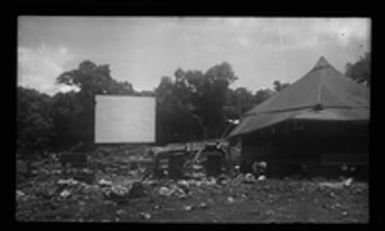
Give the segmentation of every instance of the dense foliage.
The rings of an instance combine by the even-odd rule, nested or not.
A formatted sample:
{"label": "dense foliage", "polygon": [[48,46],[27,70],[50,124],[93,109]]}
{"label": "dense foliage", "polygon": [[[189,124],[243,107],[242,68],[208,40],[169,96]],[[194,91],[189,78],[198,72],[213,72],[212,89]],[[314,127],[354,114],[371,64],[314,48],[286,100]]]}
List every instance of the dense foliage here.
{"label": "dense foliage", "polygon": [[51,98],[47,95],[38,92],[32,89],[26,89],[22,87],[18,87],[17,90],[17,129],[17,143],[18,149],[31,151],[38,149],[49,149],[53,135],[54,122],[52,117]]}
{"label": "dense foliage", "polygon": [[352,64],[353,63],[348,63],[346,66],[346,75],[356,81],[356,82],[364,84],[370,87],[371,85],[371,58],[370,53],[364,53],[366,54],[362,57],[356,62]]}
{"label": "dense foliage", "polygon": [[[37,91],[19,86],[17,90],[17,149],[29,150],[67,149],[77,145],[87,148],[92,145],[94,136],[94,94],[103,94],[149,96],[155,96],[157,100],[156,135],[158,143],[175,142],[219,138],[229,126],[228,120],[239,119],[243,113],[290,85],[277,81],[273,81],[273,89],[259,89],[254,93],[243,87],[231,90],[230,85],[238,79],[229,63],[224,62],[210,68],[206,71],[177,69],[173,77],[163,76],[158,86],[153,91],[135,91],[132,85],[127,82],[119,82],[111,77],[111,72],[108,65],[98,65],[90,61],[82,61],[76,69],[62,73],[57,79],[57,83],[71,86],[77,89],[66,93],[60,93],[50,96]],[[370,76],[369,53],[354,64],[347,64],[347,75],[358,82],[366,81],[370,86]]]}

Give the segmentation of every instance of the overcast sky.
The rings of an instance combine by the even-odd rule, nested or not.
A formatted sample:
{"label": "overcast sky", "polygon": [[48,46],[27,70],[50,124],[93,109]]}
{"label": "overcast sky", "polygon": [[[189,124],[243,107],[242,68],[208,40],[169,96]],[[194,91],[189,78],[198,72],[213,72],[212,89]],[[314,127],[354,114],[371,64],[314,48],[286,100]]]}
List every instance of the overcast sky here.
{"label": "overcast sky", "polygon": [[82,60],[90,60],[98,64],[109,64],[113,79],[130,81],[136,90],[153,90],[159,83],[161,77],[165,75],[172,76],[176,69],[180,67],[185,70],[194,69],[205,71],[210,67],[225,61],[231,64],[239,79],[231,86],[234,88],[242,86],[254,92],[262,87],[271,87],[274,80],[292,83],[307,73],[322,55],[338,69],[344,72],[346,63],[355,61],[366,52],[370,51],[371,23],[369,19],[361,18],[239,18],[155,17],[37,17],[27,16],[18,18],[18,84],[51,94],[61,90],[69,90],[62,86],[55,85],[55,78],[62,72],[76,68]]}

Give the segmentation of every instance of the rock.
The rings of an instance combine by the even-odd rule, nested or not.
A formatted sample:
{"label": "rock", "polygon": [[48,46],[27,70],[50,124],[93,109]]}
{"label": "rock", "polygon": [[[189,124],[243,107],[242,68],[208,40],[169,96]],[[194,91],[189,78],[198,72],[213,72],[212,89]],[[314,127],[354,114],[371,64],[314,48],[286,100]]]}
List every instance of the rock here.
{"label": "rock", "polygon": [[315,219],[311,217],[307,220],[310,222],[316,222],[316,219]]}
{"label": "rock", "polygon": [[215,178],[213,177],[208,178],[205,182],[205,185],[210,186],[215,185],[217,182]]}
{"label": "rock", "polygon": [[178,187],[183,190],[184,193],[187,194],[189,193],[190,189],[190,185],[187,181],[183,180],[182,181],[178,181],[177,186]]}
{"label": "rock", "polygon": [[201,165],[193,164],[192,166],[193,170],[199,170],[203,169],[203,166]]}
{"label": "rock", "polygon": [[[87,204],[83,201],[79,201],[78,204],[82,207],[86,205]],[[82,208],[81,207],[81,209],[82,209]]]}
{"label": "rock", "polygon": [[189,197],[185,194],[181,194],[181,195],[177,197],[182,200],[188,199],[186,198]]}
{"label": "rock", "polygon": [[262,162],[258,162],[258,167],[266,169],[265,168],[267,167],[267,163],[263,161]]}
{"label": "rock", "polygon": [[183,210],[186,211],[191,211],[193,208],[193,206],[189,205],[187,205],[183,207]]}
{"label": "rock", "polygon": [[57,182],[57,184],[62,185],[68,185],[72,186],[74,185],[78,185],[80,182],[71,178],[67,179],[59,179]]}
{"label": "rock", "polygon": [[60,194],[60,195],[62,198],[66,198],[70,196],[71,194],[71,192],[67,190],[63,190]]}
{"label": "rock", "polygon": [[147,220],[151,219],[152,218],[151,214],[143,212],[142,211],[139,215],[142,219]]}
{"label": "rock", "polygon": [[272,210],[268,210],[265,214],[267,216],[274,216],[275,214],[276,213]]}
{"label": "rock", "polygon": [[322,188],[325,188],[340,189],[343,187],[344,183],[345,182],[321,182],[320,184],[319,182],[319,186]]}
{"label": "rock", "polygon": [[217,182],[218,184],[223,186],[228,184],[230,182],[230,178],[226,175],[222,173],[222,174],[217,177]]}
{"label": "rock", "polygon": [[20,190],[16,190],[16,195],[17,199],[19,197],[24,197],[25,195],[25,193]]}
{"label": "rock", "polygon": [[[187,196],[185,191],[181,188],[176,185],[177,184],[171,184],[169,188],[164,186],[160,187],[158,191],[159,195],[166,196],[170,196],[172,195],[177,196],[181,198],[183,198]],[[189,189],[185,190],[188,191],[189,191]]]}
{"label": "rock", "polygon": [[220,183],[218,184],[222,185],[226,185],[230,182],[228,181],[230,180],[224,179],[218,182]]}
{"label": "rock", "polygon": [[119,216],[126,214],[126,211],[122,209],[116,211],[116,215]]}
{"label": "rock", "polygon": [[347,211],[343,211],[342,214],[343,217],[345,217],[349,214],[348,213]]}
{"label": "rock", "polygon": [[228,179],[229,178],[226,174],[222,173],[217,177],[218,182],[219,181],[224,179]]}
{"label": "rock", "polygon": [[263,181],[267,179],[266,178],[264,175],[260,175],[257,180],[259,181]]}
{"label": "rock", "polygon": [[193,172],[192,175],[193,178],[197,179],[201,179],[205,177],[205,174],[202,172]]}
{"label": "rock", "polygon": [[227,200],[228,203],[233,203],[235,201],[233,197],[228,197]]}
{"label": "rock", "polygon": [[177,183],[178,187],[179,186],[189,187],[190,185],[188,181],[184,180],[179,180]]}
{"label": "rock", "polygon": [[207,208],[207,204],[205,202],[201,202],[199,205],[200,208]]}
{"label": "rock", "polygon": [[55,169],[57,170],[52,170],[52,172],[50,173],[58,175],[62,174],[62,170],[60,169]]}
{"label": "rock", "polygon": [[170,196],[170,189],[164,186],[163,186],[159,188],[158,193],[159,195],[164,196]]}
{"label": "rock", "polygon": [[104,205],[109,206],[116,206],[116,203],[112,201],[104,201],[104,203],[103,201]]}
{"label": "rock", "polygon": [[103,179],[99,180],[98,184],[102,186],[111,186],[112,184],[112,182],[110,181],[104,180],[106,179]]}
{"label": "rock", "polygon": [[244,177],[242,174],[237,175],[235,178],[232,179],[230,183],[231,183],[232,186],[237,185],[241,183],[243,181]]}
{"label": "rock", "polygon": [[88,197],[90,197],[94,199],[102,199],[103,197],[103,193],[104,193],[102,189],[97,185],[91,185],[93,186],[88,186],[83,189],[83,193]]}
{"label": "rock", "polygon": [[195,184],[197,187],[201,187],[203,183],[200,181],[196,181]]}
{"label": "rock", "polygon": [[346,179],[343,183],[343,185],[347,187],[351,185],[353,181],[353,179],[351,178]]}
{"label": "rock", "polygon": [[243,182],[248,183],[253,183],[255,182],[255,178],[253,174],[249,173],[248,173],[246,174],[245,174]]}
{"label": "rock", "polygon": [[334,192],[330,192],[329,196],[330,194],[330,197],[335,198],[336,196]]}
{"label": "rock", "polygon": [[128,194],[128,189],[125,187],[121,185],[113,185],[111,188],[112,192],[117,195],[120,196],[124,196]]}

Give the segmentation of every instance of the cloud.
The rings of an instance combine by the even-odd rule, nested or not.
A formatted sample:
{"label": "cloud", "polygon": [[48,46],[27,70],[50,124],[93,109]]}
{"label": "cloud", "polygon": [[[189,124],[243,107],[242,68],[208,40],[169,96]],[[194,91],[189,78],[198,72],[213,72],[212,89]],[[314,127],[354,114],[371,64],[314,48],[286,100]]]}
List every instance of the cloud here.
{"label": "cloud", "polygon": [[[336,44],[342,47],[347,47],[358,41],[365,44],[370,40],[370,22],[368,19],[360,18],[352,18],[338,19],[334,18],[328,19],[329,18],[320,19],[300,19],[278,19],[274,20],[268,32],[268,36],[276,36],[280,37],[281,41],[278,39],[268,39],[266,42],[273,46],[283,42],[285,45],[285,49],[292,49],[316,46],[323,46],[331,44]],[[279,31],[273,31],[275,26]]]}
{"label": "cloud", "polygon": [[21,47],[18,48],[18,85],[19,85],[35,89],[52,95],[60,91],[68,91],[72,89],[71,87],[62,85],[55,84],[56,77],[65,71],[64,66],[74,59],[74,55],[70,54],[67,48],[60,46],[55,48],[49,47],[44,44],[37,48]]}
{"label": "cloud", "polygon": [[[343,47],[347,47],[358,41],[366,46],[370,39],[370,20],[365,18],[225,18],[221,19],[215,18],[209,21],[212,28],[221,28],[228,33],[229,36],[237,34],[253,42],[248,45],[254,45],[258,47],[278,49],[287,49],[308,48],[314,46],[320,46],[327,45],[331,43],[335,43]],[[242,39],[238,41],[241,46],[245,44]]]}

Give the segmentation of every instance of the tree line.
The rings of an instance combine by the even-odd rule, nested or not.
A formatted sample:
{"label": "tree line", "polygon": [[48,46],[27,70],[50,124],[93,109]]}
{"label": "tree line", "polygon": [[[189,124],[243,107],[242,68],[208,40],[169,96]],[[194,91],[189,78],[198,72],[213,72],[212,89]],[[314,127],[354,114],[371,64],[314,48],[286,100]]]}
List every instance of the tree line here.
{"label": "tree line", "polygon": [[[38,152],[42,150],[66,150],[79,144],[86,149],[92,147],[94,135],[94,95],[99,94],[108,94],[134,96],[156,96],[157,111],[156,121],[157,143],[178,142],[218,138],[222,136],[229,124],[229,120],[239,119],[242,114],[290,85],[289,83],[273,82],[272,88],[262,89],[253,92],[243,87],[233,89],[229,87],[238,79],[229,63],[225,62],[213,66],[206,71],[177,69],[172,76],[163,76],[158,86],[150,91],[136,91],[131,83],[118,81],[112,78],[109,65],[98,65],[90,61],[82,61],[76,69],[62,73],[56,79],[57,83],[75,87],[77,90],[66,92],[60,92],[50,96],[33,89],[29,89],[21,86],[17,86],[17,149]],[[362,70],[370,67],[368,53],[356,63],[347,65],[347,72],[352,79],[370,86],[370,70]]]}

